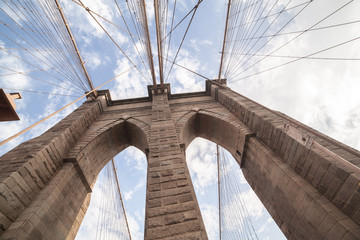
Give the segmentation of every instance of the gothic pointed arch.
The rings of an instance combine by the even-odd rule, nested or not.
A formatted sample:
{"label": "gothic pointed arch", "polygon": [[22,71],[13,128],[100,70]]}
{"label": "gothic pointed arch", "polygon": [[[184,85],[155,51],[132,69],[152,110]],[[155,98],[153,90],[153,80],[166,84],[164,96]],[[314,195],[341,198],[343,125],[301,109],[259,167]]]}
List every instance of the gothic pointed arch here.
{"label": "gothic pointed arch", "polygon": [[358,191],[360,153],[280,113],[269,109],[237,93],[215,81],[207,81],[205,92],[171,95],[169,83],[162,86],[149,86],[149,97],[112,101],[109,93],[101,92],[96,100],[90,99],[64,119],[40,136],[23,143],[0,158],[0,234],[2,239],[73,239],[89,203],[92,185],[97,175],[108,160],[131,144],[147,154],[148,165],[145,223],[145,239],[183,239],[195,236],[199,239],[207,239],[205,228],[186,164],[185,150],[194,138],[201,137],[217,143],[229,151],[241,166],[246,179],[288,239],[355,239],[360,229]]}
{"label": "gothic pointed arch", "polygon": [[179,129],[181,129],[180,137],[186,149],[193,140],[197,137],[201,137],[217,144],[221,146],[231,153],[240,165],[245,149],[245,142],[249,137],[254,135],[246,125],[245,125],[228,111],[223,111],[219,113],[215,111],[204,109],[196,109],[190,111],[180,119],[178,119]]}
{"label": "gothic pointed arch", "polygon": [[[109,160],[129,146],[134,146],[145,153],[148,146],[148,138],[149,124],[133,117],[120,117],[114,120],[98,121],[103,109],[100,101],[86,103],[76,111],[39,137],[30,141],[31,146],[42,146],[27,151],[29,157],[25,158],[23,166],[16,172],[9,176],[7,182],[16,180],[21,186],[20,192],[14,189],[7,190],[3,184],[0,191],[6,191],[11,195],[5,196],[14,198],[1,207],[1,213],[3,224],[0,231],[1,239],[74,239],[90,202],[92,188],[99,173]],[[29,143],[24,143],[2,157],[1,161],[11,160],[10,156],[24,150]],[[82,117],[90,113],[95,114],[95,118],[86,120]],[[30,192],[23,200],[20,193],[26,191]],[[19,182],[22,176],[28,182]]]}
{"label": "gothic pointed arch", "polygon": [[134,146],[146,154],[146,149],[148,149],[148,138],[146,134],[149,130],[149,126],[145,123],[129,117],[125,119],[121,118],[112,121],[101,126],[95,131],[90,131],[83,136],[69,153],[65,161],[74,161],[81,169],[83,174],[90,186],[95,181],[97,176],[105,165],[120,152],[130,146]]}

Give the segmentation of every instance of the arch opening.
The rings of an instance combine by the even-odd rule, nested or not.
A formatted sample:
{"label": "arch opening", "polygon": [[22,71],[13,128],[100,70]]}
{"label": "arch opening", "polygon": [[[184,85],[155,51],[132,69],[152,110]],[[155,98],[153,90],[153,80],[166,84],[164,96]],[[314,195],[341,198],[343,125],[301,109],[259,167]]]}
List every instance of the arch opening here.
{"label": "arch opening", "polygon": [[[105,169],[107,164],[111,164],[111,159],[115,158],[117,164],[121,163],[116,156],[123,156],[129,155],[129,151],[135,153],[135,155],[141,155],[141,159],[146,159],[145,154],[148,144],[146,133],[148,126],[140,124],[135,120],[130,118],[125,121],[122,119],[111,122],[101,127],[95,132],[90,132],[82,137],[69,154],[69,159],[75,159],[77,171],[83,183],[87,189],[91,189],[97,190],[101,192],[101,188],[95,188],[96,181],[101,171]],[[83,203],[77,215],[69,233],[75,236],[78,231],[92,198],[91,194],[88,190],[87,193],[74,197],[72,201]],[[137,224],[133,213],[129,222],[132,221],[133,230],[136,235],[143,234],[137,230],[141,228],[136,225],[143,225],[143,223]],[[119,230],[118,232],[109,232],[109,234],[120,234]],[[144,206],[145,202],[145,197],[143,197],[142,205]],[[123,174],[123,173],[118,172],[119,178]],[[125,167],[120,167],[117,172],[123,169]],[[146,182],[146,177],[143,177],[143,182]],[[65,218],[67,213],[63,213]],[[124,150],[128,148],[132,150]],[[105,178],[100,175],[100,178]],[[75,188],[73,191],[77,191]],[[141,188],[142,186],[136,187]],[[146,168],[146,163],[144,167]]]}
{"label": "arch opening", "polygon": [[[197,110],[189,113],[178,122],[181,123],[181,130],[180,137],[182,141],[187,149],[187,161],[201,210],[206,212],[204,213],[210,216],[203,216],[204,221],[210,238],[215,239],[218,233],[214,233],[211,229],[211,224],[214,225],[214,221],[209,221],[211,213],[218,220],[219,213],[214,211],[214,205],[218,209],[217,173],[216,162],[216,144],[223,148],[232,165],[232,170],[236,171],[237,179],[245,190],[244,197],[252,203],[259,203],[256,205],[251,205],[252,212],[250,215],[257,217],[256,222],[261,218],[262,225],[257,227],[261,234],[266,233],[267,226],[271,226],[271,234],[273,234],[275,239],[285,239],[284,235],[274,221],[245,178],[240,167],[245,149],[246,134],[251,134],[250,130],[241,122],[231,114],[206,110]],[[206,152],[201,154],[198,149],[205,149],[200,145],[207,145],[210,150],[205,150]],[[193,143],[196,147],[198,154],[193,154],[194,150],[191,150]],[[209,191],[213,197],[209,198],[204,192]],[[209,199],[217,199],[210,204]],[[202,187],[197,183],[202,180]],[[260,235],[265,239],[266,235]],[[194,166],[199,168],[194,170]],[[216,227],[219,227],[218,221]],[[205,155],[211,153],[206,157]]]}
{"label": "arch opening", "polygon": [[[128,120],[115,121],[99,129],[94,135],[94,137],[84,135],[85,142],[79,141],[79,146],[74,147],[75,151],[71,152],[70,158],[75,158],[81,169],[89,185],[93,185],[95,180],[100,172],[108,162],[125,149],[130,146],[135,147],[145,154],[148,147],[148,140],[146,134],[147,129],[138,125],[136,121]],[[76,151],[76,149],[81,149],[80,151]],[[86,139],[91,139],[87,141]]]}
{"label": "arch opening", "polygon": [[[202,215],[209,239],[219,239],[219,229],[218,194],[217,167],[216,154],[216,143],[200,137],[196,137],[188,146],[186,153],[186,159],[197,198]],[[253,190],[244,177],[241,169],[236,161],[228,151],[224,149],[227,158],[231,165],[227,171],[233,171],[236,176],[233,180],[237,181],[241,188],[242,192],[233,192],[224,198],[229,199],[222,204],[222,237],[227,240],[226,236],[234,236],[234,231],[240,231],[243,219],[234,219],[235,215],[232,210],[239,204],[239,199],[243,199],[246,203],[247,208],[254,225],[255,231],[257,232],[259,239],[286,239],[282,232],[272,218]],[[227,189],[231,188],[233,186],[226,186]]]}
{"label": "arch opening", "polygon": [[[123,201],[132,239],[143,239],[143,235],[145,210],[146,180],[147,161],[145,154],[136,147],[130,146],[125,149],[114,157],[115,164]],[[106,191],[107,187],[103,185],[109,183],[108,172],[113,170],[111,160],[101,171],[94,186],[89,207],[86,213],[77,235],[75,239],[79,240],[84,239],[90,239],[96,236],[110,236],[116,239],[122,239],[121,236],[126,235],[119,231],[115,231],[111,226],[115,223],[122,224],[122,231],[128,230],[124,224],[124,218],[118,219],[116,213],[112,211],[112,204],[121,204],[119,200],[112,202],[107,199],[114,194]],[[106,223],[113,221],[113,224],[109,226],[105,226]],[[112,190],[117,191],[117,189]]]}
{"label": "arch opening", "polygon": [[[85,199],[84,205],[91,203],[90,213],[87,213],[87,207],[84,208],[87,219],[85,223],[80,222],[82,226],[80,235],[77,235],[77,239],[89,239],[88,236],[96,236],[98,232],[89,231],[89,225],[93,226],[95,223],[93,219],[94,215],[101,216],[101,211],[109,211],[109,209],[101,209],[99,198],[105,199],[110,196],[104,192],[105,187],[100,185],[110,182],[107,175],[112,168],[107,166],[112,164],[111,159],[114,159],[115,164],[118,166],[116,171],[119,179],[120,188],[125,194],[122,196],[125,206],[130,206],[128,222],[132,233],[140,239],[144,233],[139,229],[143,229],[144,220],[140,218],[140,222],[138,216],[144,216],[145,202],[145,192],[147,163],[145,153],[148,145],[148,141],[145,132],[147,131],[146,126],[139,126],[137,122],[131,118],[126,120],[115,121],[99,129],[94,138],[90,139],[80,151],[71,153],[76,159],[79,166],[86,180],[93,189],[93,192]],[[116,232],[109,229],[100,227],[103,231],[107,231],[107,234],[119,237],[120,231]],[[137,172],[138,178],[133,181],[128,181],[135,178],[130,176],[132,169],[142,170]],[[137,197],[136,204],[129,202],[138,191],[142,197]],[[95,201],[88,199],[94,197],[90,195],[95,195]],[[84,232],[91,232],[93,235],[84,234]],[[95,229],[99,230],[100,221]],[[110,215],[102,219],[109,219]],[[135,160],[136,165],[133,165],[134,161],[130,159]],[[109,206],[114,203],[108,203]],[[80,141],[79,145],[83,144]]]}

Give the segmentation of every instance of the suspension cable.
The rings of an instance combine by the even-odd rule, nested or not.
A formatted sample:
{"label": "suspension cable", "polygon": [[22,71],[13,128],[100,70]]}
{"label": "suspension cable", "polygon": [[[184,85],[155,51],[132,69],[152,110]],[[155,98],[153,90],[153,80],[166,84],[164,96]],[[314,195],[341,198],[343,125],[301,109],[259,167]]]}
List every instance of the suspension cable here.
{"label": "suspension cable", "polygon": [[140,70],[134,63],[121,47],[119,45],[111,36],[106,30],[103,26],[95,17],[92,13],[93,12],[88,11],[89,8],[85,7],[81,0],[78,0],[80,4],[82,4],[90,15],[94,20],[100,27],[111,40],[123,54],[133,66],[141,75],[145,80],[149,82],[149,81]]}
{"label": "suspension cable", "polygon": [[303,59],[310,59],[311,56],[327,51],[338,47],[352,42],[360,39],[360,37],[357,37],[350,40],[340,43],[324,49],[320,50],[304,56],[303,57],[299,57],[295,59],[269,68],[247,76],[241,78],[236,80],[229,81],[229,83],[235,82],[238,81],[245,79],[273,70],[286,65],[296,62]]}
{"label": "suspension cable", "polygon": [[172,70],[174,63],[175,63],[181,48],[184,41],[187,35],[189,29],[191,25],[198,8],[198,6],[204,1],[202,0],[198,0],[198,2],[196,6],[194,8],[196,9],[193,12],[192,16],[189,22],[185,32],[183,36],[180,44],[176,53],[173,61],[169,71],[166,78],[166,82]]}
{"label": "suspension cable", "polygon": [[132,67],[127,70],[117,75],[99,86],[88,92],[82,96],[71,102],[60,109],[52,113],[46,117],[35,123],[23,130],[6,139],[1,142],[0,141],[0,146],[12,140],[17,137],[30,130],[41,123],[65,109],[71,105],[75,103],[84,97],[85,97],[91,94],[98,89],[108,83],[112,81],[121,75],[129,71],[135,67]]}
{"label": "suspension cable", "polygon": [[128,232],[130,240],[131,240],[131,235],[129,226],[128,221],[126,214],[125,207],[123,201],[121,192],[120,187],[120,186],[116,170],[115,163],[114,159],[112,157],[112,164],[115,177],[117,185],[118,190],[121,203],[122,208],[124,213],[125,220]]}
{"label": "suspension cable", "polygon": [[223,43],[221,54],[220,67],[219,71],[218,80],[220,80],[221,76],[222,68],[223,64],[223,60],[224,56],[225,48],[227,33],[229,17],[231,4],[231,0],[228,1],[227,13],[225,27]]}
{"label": "suspension cable", "polygon": [[[56,5],[58,10],[59,10],[60,14],[65,26],[71,40],[71,41],[79,59],[81,65],[83,69],[90,87],[92,91],[93,88],[94,90],[93,84],[88,73],[84,64],[84,62],[81,57],[79,50],[76,44],[75,40],[68,24],[64,14],[61,7],[60,6],[58,0],[55,0]],[[96,90],[94,93],[95,97],[97,96]]]}
{"label": "suspension cable", "polygon": [[[349,1],[325,17],[318,21],[306,30],[300,33],[283,44],[279,47],[272,51],[268,54],[266,55],[270,55],[276,52],[281,49],[301,36],[305,33],[310,29],[312,29],[319,24],[332,16],[347,6],[355,0],[351,0]],[[257,64],[264,60],[268,56],[264,56],[263,58],[257,61],[236,75],[237,76],[242,73],[246,71]],[[257,51],[253,54],[255,54],[259,51]],[[308,6],[307,4],[305,7]],[[279,33],[279,32],[280,31],[276,32]],[[273,39],[273,38],[274,37],[270,38]],[[250,51],[246,52],[249,53],[249,52]],[[267,41],[268,42],[271,40]],[[242,65],[244,65],[243,63]]]}
{"label": "suspension cable", "polygon": [[184,69],[195,74],[196,75],[201,77],[207,80],[211,80],[211,79],[205,76],[190,69],[177,63],[172,61],[168,59],[163,57],[165,60],[171,63]]}

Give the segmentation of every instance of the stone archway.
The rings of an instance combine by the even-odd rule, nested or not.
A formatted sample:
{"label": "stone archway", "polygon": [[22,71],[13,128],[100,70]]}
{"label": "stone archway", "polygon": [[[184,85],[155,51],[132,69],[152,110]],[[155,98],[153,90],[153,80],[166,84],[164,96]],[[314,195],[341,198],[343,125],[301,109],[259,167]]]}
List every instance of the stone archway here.
{"label": "stone archway", "polygon": [[[31,202],[23,203],[24,210],[15,206],[16,202],[8,202],[14,205],[13,209],[19,209],[18,214],[13,211],[15,221],[12,222],[1,236],[1,239],[74,239],[90,202],[92,188],[100,171],[110,159],[127,147],[132,145],[145,152],[148,146],[148,140],[145,133],[149,127],[130,118],[122,118],[102,123],[97,126],[92,125],[79,137],[74,145],[58,157],[64,160],[57,165],[49,163],[55,158],[49,150],[57,151],[50,146],[57,140],[51,138],[56,131],[58,137],[62,138],[61,133],[73,132],[82,130],[76,122],[73,127],[67,125],[68,120],[79,116],[77,112],[74,112],[61,122],[38,138],[44,145],[42,149],[48,152],[48,158],[40,158],[45,156],[41,151],[33,151],[31,159],[25,166],[25,170],[20,169],[19,173],[14,173],[8,177],[20,181],[19,177],[29,176],[35,180],[37,175],[43,184],[36,195],[30,182],[23,184],[21,191],[30,186],[33,194],[28,196],[33,198]],[[93,104],[85,104],[84,111],[93,109]],[[8,189],[14,191],[13,196],[17,198],[16,189]],[[46,173],[45,169],[51,169],[53,174]],[[48,176],[46,183],[41,174]],[[70,145],[71,143],[64,141],[62,145]],[[20,145],[18,149],[24,147]]]}
{"label": "stone archway", "polygon": [[268,109],[225,87],[214,81],[207,81],[205,92],[171,95],[169,84],[156,88],[149,86],[149,97],[117,101],[112,101],[108,92],[101,91],[97,100],[89,100],[67,117],[42,135],[22,144],[0,158],[0,233],[2,239],[61,238],[73,238],[86,210],[93,181],[105,163],[128,145],[134,145],[147,154],[148,163],[147,190],[145,225],[145,239],[207,239],[205,229],[185,160],[185,149],[194,138],[199,136],[219,144],[231,153],[243,169],[244,176],[286,236],[290,239],[357,239],[360,226],[359,184],[360,180],[360,153],[280,113]]}
{"label": "stone archway", "polygon": [[[196,110],[188,114],[184,119],[181,136],[187,147],[191,141],[197,137],[201,137],[214,142],[227,149],[241,166],[245,178],[251,186],[280,228],[287,237],[291,239],[323,239],[325,235],[327,240],[336,234],[336,230],[332,229],[335,225],[338,230],[346,227],[342,224],[351,222],[350,218],[336,208],[336,206],[314,189],[311,184],[299,176],[295,170],[285,162],[275,153],[245,125],[235,117],[224,113],[211,112],[204,110]],[[337,234],[354,234],[348,230]],[[327,225],[330,221],[333,225],[331,226]],[[358,228],[353,223],[353,228]],[[338,235],[333,239],[338,239]]]}

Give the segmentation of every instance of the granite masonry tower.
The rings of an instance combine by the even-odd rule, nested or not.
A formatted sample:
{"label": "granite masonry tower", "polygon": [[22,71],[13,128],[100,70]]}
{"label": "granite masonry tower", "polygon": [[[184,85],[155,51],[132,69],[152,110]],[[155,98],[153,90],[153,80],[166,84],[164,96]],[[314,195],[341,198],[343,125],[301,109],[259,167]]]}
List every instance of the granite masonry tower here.
{"label": "granite masonry tower", "polygon": [[360,238],[360,153],[298,122],[283,114],[269,109],[227,88],[223,81],[206,81],[206,91],[186,94],[171,94],[169,84],[161,88],[148,87],[149,97],[123,100],[112,100],[108,91],[98,91],[97,100],[89,99],[71,114],[40,136],[23,143],[0,158],[0,239],[74,239],[89,204],[92,188],[99,173],[108,161],[128,146],[135,146],[146,154],[148,163],[145,227],[145,239],[179,240],[192,239],[208,239],[186,163],[185,150],[194,138],[201,137],[214,142],[228,150],[240,165],[247,180],[288,239],[307,240],[314,239],[354,240]]}

